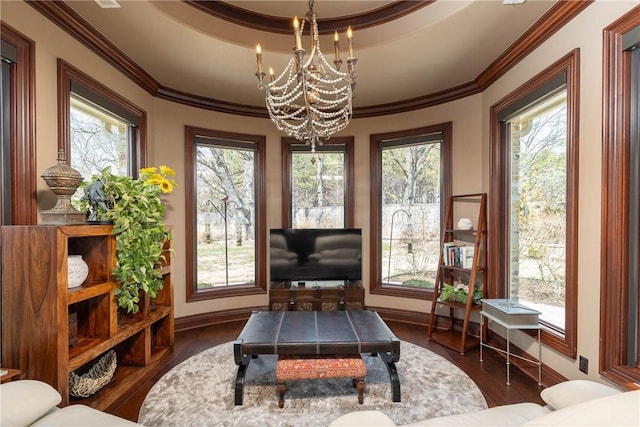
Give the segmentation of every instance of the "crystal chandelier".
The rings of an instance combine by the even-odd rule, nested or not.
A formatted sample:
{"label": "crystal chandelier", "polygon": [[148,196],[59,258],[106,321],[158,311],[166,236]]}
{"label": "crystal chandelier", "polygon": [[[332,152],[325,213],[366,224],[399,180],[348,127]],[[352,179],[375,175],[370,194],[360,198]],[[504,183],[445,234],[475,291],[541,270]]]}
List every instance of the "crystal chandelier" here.
{"label": "crystal chandelier", "polygon": [[[306,144],[311,146],[311,151],[315,153],[315,147],[347,126],[352,116],[352,102],[356,76],[355,66],[357,61],[353,54],[352,30],[350,26],[347,31],[348,51],[347,63],[349,72],[341,72],[340,68],[343,62],[340,58],[338,31],[334,33],[334,66],[330,65],[320,50],[318,26],[316,20],[316,14],[313,9],[314,0],[309,0],[309,12],[301,22],[295,16],[293,23],[295,40],[294,55],[282,73],[276,77],[273,69],[269,68],[270,82],[265,84],[263,80],[265,76],[262,66],[262,53],[260,44],[256,46],[258,89],[266,91],[266,105],[271,119],[278,129]],[[302,46],[302,34],[306,22],[311,26],[311,50],[308,56],[306,50]]]}

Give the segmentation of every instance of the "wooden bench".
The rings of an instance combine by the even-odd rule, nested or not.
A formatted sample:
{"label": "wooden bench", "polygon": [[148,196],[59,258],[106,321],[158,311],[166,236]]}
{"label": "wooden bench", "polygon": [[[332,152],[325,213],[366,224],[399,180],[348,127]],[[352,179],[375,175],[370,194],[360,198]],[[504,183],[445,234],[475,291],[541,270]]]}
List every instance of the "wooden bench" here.
{"label": "wooden bench", "polygon": [[300,356],[280,355],[276,367],[276,373],[278,400],[279,407],[283,409],[284,403],[284,396],[286,389],[285,381],[293,380],[316,379],[343,378],[351,378],[354,386],[358,391],[358,403],[362,405],[363,399],[364,383],[367,371],[366,366],[360,354],[347,354],[343,355],[308,355]]}

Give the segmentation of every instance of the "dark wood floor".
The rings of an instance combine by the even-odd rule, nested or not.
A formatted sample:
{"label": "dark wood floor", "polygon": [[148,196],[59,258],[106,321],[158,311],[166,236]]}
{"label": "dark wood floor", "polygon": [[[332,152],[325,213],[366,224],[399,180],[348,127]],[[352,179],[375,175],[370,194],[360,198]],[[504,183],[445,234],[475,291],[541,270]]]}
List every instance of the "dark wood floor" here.
{"label": "dark wood floor", "polygon": [[[512,368],[510,387],[505,384],[505,365],[504,358],[490,350],[485,352],[483,363],[479,362],[479,349],[468,352],[463,355],[427,340],[425,326],[386,321],[398,338],[431,350],[447,359],[466,372],[477,385],[485,396],[488,406],[492,406],[529,401],[544,404],[538,395],[542,388],[536,382],[517,368]],[[243,328],[245,322],[235,322],[184,331],[176,333],[173,353],[162,362],[159,369],[145,381],[141,383],[139,388],[117,407],[110,408],[109,412],[136,422],[143,401],[150,388],[170,369],[193,355],[211,347],[234,340]]]}

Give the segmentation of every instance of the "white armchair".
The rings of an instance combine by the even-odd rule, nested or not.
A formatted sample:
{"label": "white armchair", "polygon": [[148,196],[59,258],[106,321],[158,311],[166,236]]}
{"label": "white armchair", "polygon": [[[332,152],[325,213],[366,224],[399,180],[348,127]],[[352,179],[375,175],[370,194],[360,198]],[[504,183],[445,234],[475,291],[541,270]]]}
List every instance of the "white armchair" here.
{"label": "white armchair", "polygon": [[127,420],[92,408],[84,405],[76,404],[60,408],[56,407],[61,401],[61,396],[54,388],[44,382],[32,380],[21,380],[4,383],[0,385],[0,427],[24,427],[28,426],[51,427],[116,427],[137,426],[139,425]]}
{"label": "white armchair", "polygon": [[[521,403],[494,407],[479,411],[421,420],[403,427],[450,426],[460,427],[465,426],[574,426],[640,426],[640,390],[624,392],[600,383],[584,380],[572,380],[555,385],[542,391],[540,395],[547,405],[543,406],[533,403]],[[329,427],[352,427],[365,425],[373,427],[395,426],[394,421],[380,411],[361,411],[348,413],[334,420]]]}

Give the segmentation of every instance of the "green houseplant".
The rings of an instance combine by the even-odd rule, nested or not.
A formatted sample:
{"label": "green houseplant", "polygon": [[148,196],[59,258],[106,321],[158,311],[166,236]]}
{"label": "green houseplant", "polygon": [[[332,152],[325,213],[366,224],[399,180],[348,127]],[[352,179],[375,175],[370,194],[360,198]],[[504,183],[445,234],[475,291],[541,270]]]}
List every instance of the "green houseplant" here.
{"label": "green houseplant", "polygon": [[154,299],[163,285],[160,263],[164,259],[163,245],[171,237],[163,221],[163,216],[165,209],[160,196],[171,192],[176,184],[173,178],[175,172],[166,166],[144,168],[140,170],[138,180],[128,176],[120,176],[112,174],[108,166],[84,185],[85,193],[80,202],[80,208],[89,212],[89,220],[113,222],[113,232],[116,236],[116,265],[112,273],[120,283],[116,291],[118,305],[130,313],[139,312],[140,292],[145,292]]}
{"label": "green houseplant", "polygon": [[[451,285],[444,283],[440,295],[440,299],[443,301],[448,301],[457,302],[461,303],[466,304],[469,296],[469,286],[462,284]],[[472,296],[474,304],[479,304],[482,297],[482,289],[475,289],[473,296]]]}

